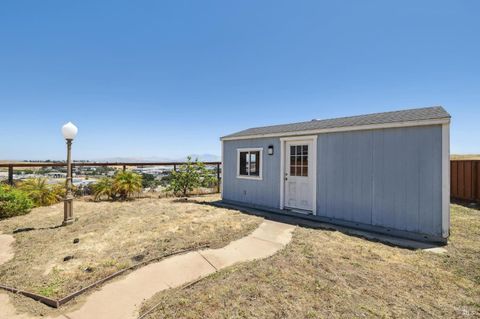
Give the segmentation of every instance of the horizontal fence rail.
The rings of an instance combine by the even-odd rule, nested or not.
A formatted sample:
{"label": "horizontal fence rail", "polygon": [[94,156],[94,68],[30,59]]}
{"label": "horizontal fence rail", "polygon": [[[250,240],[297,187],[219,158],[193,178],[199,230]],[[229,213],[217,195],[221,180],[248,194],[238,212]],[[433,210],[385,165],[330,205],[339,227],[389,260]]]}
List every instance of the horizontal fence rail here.
{"label": "horizontal fence rail", "polygon": [[[95,167],[105,166],[114,167],[122,167],[125,172],[127,167],[135,167],[158,166],[168,166],[172,167],[175,172],[179,166],[187,164],[187,162],[73,162],[71,167],[86,167],[84,166]],[[8,184],[13,185],[14,168],[21,168],[44,167],[64,167],[68,166],[66,162],[18,162],[14,163],[0,163],[0,168],[8,168]],[[201,162],[208,166],[216,166],[217,192],[220,192],[221,178],[221,162]]]}
{"label": "horizontal fence rail", "polygon": [[451,199],[474,202],[480,202],[480,160],[452,160],[450,168],[451,176]]}

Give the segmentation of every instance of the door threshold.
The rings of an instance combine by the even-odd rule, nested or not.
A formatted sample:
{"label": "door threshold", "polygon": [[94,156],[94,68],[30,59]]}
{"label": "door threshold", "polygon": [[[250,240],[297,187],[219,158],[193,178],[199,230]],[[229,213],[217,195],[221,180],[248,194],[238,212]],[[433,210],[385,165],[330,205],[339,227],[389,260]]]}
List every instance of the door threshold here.
{"label": "door threshold", "polygon": [[313,212],[309,210],[305,210],[294,208],[290,208],[287,207],[283,209],[290,212],[298,213],[306,215],[313,215]]}

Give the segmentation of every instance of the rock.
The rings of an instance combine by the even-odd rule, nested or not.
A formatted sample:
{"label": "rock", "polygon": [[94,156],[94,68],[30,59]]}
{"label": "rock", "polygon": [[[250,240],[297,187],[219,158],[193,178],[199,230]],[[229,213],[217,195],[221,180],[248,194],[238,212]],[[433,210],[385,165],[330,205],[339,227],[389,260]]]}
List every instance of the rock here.
{"label": "rock", "polygon": [[138,254],[140,255],[137,255],[131,258],[133,259],[133,260],[137,262],[141,262],[145,257],[146,256],[142,254]]}
{"label": "rock", "polygon": [[69,256],[65,256],[63,260],[64,262],[67,261],[68,261],[74,258],[74,256],[70,255]]}
{"label": "rock", "polygon": [[447,250],[445,248],[441,247],[432,247],[434,248],[429,248],[424,250],[426,251],[437,254],[443,254],[447,253]]}
{"label": "rock", "polygon": [[80,238],[75,238],[73,241],[74,244],[78,244],[80,240],[78,239]]}

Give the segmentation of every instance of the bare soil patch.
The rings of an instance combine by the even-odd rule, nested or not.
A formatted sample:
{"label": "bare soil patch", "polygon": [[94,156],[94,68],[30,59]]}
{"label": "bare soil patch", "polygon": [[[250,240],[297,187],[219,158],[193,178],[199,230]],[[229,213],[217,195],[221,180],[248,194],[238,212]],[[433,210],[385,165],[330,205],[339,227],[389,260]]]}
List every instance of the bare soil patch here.
{"label": "bare soil patch", "polygon": [[[86,286],[117,271],[131,266],[143,260],[154,258],[176,251],[207,244],[213,247],[220,247],[246,235],[259,225],[261,218],[247,215],[234,211],[196,203],[192,200],[181,201],[170,198],[146,198],[125,202],[102,202],[76,201],[74,205],[75,216],[79,219],[73,224],[67,227],[51,228],[60,224],[63,217],[63,204],[37,208],[27,215],[0,221],[0,232],[12,234],[15,229],[33,227],[43,229],[15,233],[14,258],[0,266],[0,283],[55,298],[60,298]],[[20,308],[33,309],[31,301],[24,297],[15,297],[14,301]],[[202,196],[201,201],[217,200],[219,196]],[[45,313],[43,306],[34,311],[34,313]]]}
{"label": "bare soil patch", "polygon": [[357,318],[478,318],[480,314],[480,211],[457,205],[452,205],[452,234],[445,254],[434,254],[420,250],[416,251],[393,247],[332,231],[297,228],[292,242],[282,251],[268,259],[234,266],[214,274],[186,289],[175,289],[159,293],[143,305],[142,313],[154,305],[160,306],[146,318]]}

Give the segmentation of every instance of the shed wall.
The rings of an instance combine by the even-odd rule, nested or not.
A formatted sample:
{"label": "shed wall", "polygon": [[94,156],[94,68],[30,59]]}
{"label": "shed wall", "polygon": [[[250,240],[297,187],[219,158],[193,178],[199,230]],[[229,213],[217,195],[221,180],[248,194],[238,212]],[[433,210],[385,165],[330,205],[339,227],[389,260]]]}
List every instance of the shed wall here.
{"label": "shed wall", "polygon": [[[317,142],[317,218],[326,218],[339,221],[343,221],[441,237],[442,231],[442,125],[383,129],[319,134]],[[223,191],[222,196],[224,200],[258,206],[278,209],[280,200],[280,138],[259,138],[238,140],[224,141],[223,150],[224,154]],[[263,180],[248,180],[236,178],[237,160],[237,148],[263,147]],[[274,156],[267,155],[268,145],[274,145]]]}
{"label": "shed wall", "polygon": [[[261,206],[275,208],[279,208],[280,180],[280,140],[277,138],[262,138],[258,139],[248,139],[228,141],[224,141],[223,150],[223,183],[222,198],[225,200],[240,202],[256,206]],[[237,148],[252,148],[258,147],[263,148],[262,171],[262,180],[255,180],[241,179],[236,177],[237,163]],[[267,149],[269,145],[274,145],[274,155],[267,155]]]}
{"label": "shed wall", "polygon": [[432,126],[321,134],[318,139],[317,172],[317,216],[349,221],[405,231],[442,236],[442,127]]}

